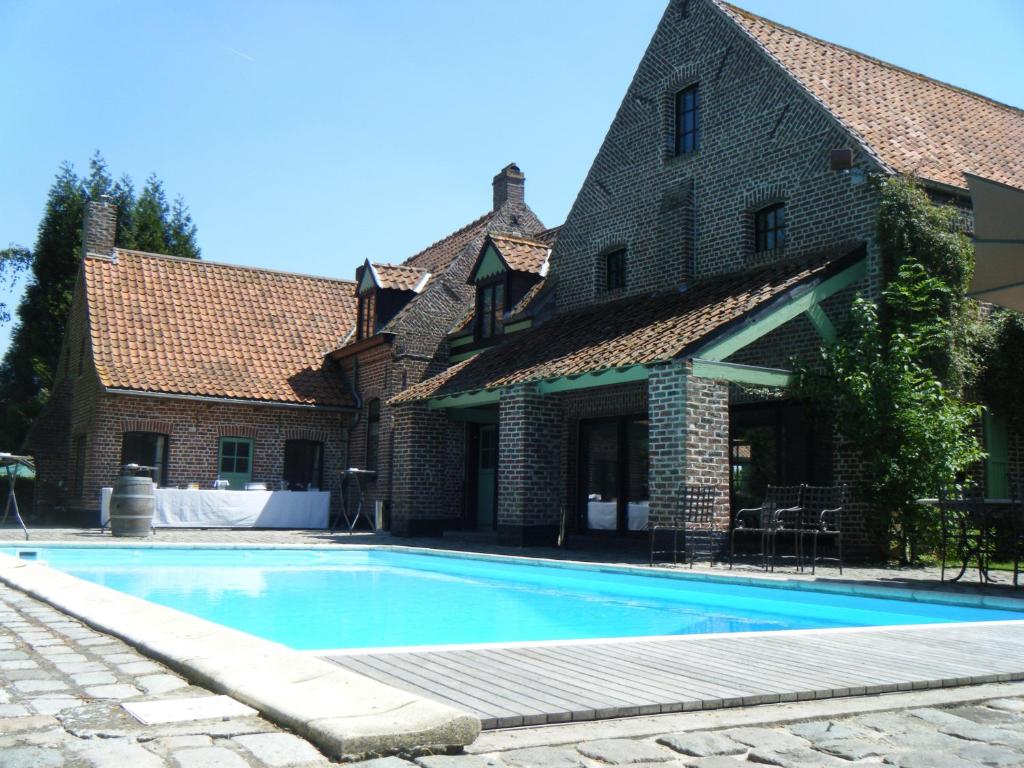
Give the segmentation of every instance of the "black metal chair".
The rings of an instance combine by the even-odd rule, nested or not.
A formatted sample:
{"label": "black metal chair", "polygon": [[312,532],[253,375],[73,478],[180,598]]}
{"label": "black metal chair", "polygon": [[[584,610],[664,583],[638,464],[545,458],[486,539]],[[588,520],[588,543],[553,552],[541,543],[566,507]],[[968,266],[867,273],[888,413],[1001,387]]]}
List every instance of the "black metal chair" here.
{"label": "black metal chair", "polygon": [[812,539],[812,547],[811,562],[812,574],[816,573],[816,566],[818,559],[818,540],[820,536],[834,539],[836,543],[836,556],[832,558],[821,558],[836,560],[841,575],[843,566],[842,559],[843,513],[847,498],[847,489],[846,485],[830,486],[821,486],[803,485],[801,493],[799,524],[801,531],[798,546],[799,567],[803,569],[803,539],[809,535]]}
{"label": "black metal chair", "polygon": [[1014,587],[1020,586],[1019,578],[1021,562],[1024,557],[1024,479],[1020,478],[1014,479],[1010,478],[1011,518],[1011,528],[1013,539],[1013,583]]}
{"label": "black metal chair", "polygon": [[[669,522],[649,524],[650,538],[650,564],[654,565],[657,555],[671,555],[673,564],[678,564],[680,552],[691,568],[696,557],[705,553],[713,566],[715,550],[714,523],[714,503],[716,495],[716,486],[681,484],[676,491],[673,512]],[[659,544],[659,532],[662,542],[670,541],[671,545]]]}
{"label": "black metal chair", "polygon": [[761,507],[740,509],[735,513],[730,538],[730,569],[734,564],[736,539],[737,535],[756,535],[760,537],[760,552],[763,568],[767,570],[770,561],[774,569],[775,537],[784,516],[799,510],[801,486],[778,486],[768,485]]}
{"label": "black metal chair", "polygon": [[715,521],[715,504],[717,489],[712,485],[684,485],[677,490],[677,508],[680,512],[684,528],[684,545],[687,564],[692,568],[697,557],[701,555],[707,556],[709,564],[713,567],[714,559],[718,549],[716,540]]}
{"label": "black metal chair", "polygon": [[972,556],[976,558],[979,571],[979,580],[984,582],[986,574],[986,555],[987,549],[984,501],[981,490],[976,487],[953,486],[940,488],[938,494],[940,517],[940,581],[944,583],[950,548],[955,547],[961,566],[957,575],[951,581],[959,581],[965,574]]}

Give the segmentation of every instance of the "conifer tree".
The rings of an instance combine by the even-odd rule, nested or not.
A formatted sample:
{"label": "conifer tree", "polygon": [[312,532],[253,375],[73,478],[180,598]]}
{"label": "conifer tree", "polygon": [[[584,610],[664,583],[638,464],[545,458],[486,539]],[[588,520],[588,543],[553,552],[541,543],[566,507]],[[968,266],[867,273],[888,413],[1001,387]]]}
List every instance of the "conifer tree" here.
{"label": "conifer tree", "polygon": [[[102,156],[97,151],[90,160],[89,175],[79,179],[70,163],[63,163],[50,189],[33,250],[14,245],[0,251],[0,281],[10,278],[19,270],[30,269],[29,280],[17,310],[17,322],[10,345],[0,365],[0,450],[18,450],[32,420],[46,402],[51,388],[81,260],[82,229],[86,202],[108,195],[119,209],[114,243],[120,247],[199,258],[196,230],[183,199],[176,199],[173,213],[169,210],[161,181],[151,174],[137,202],[131,179],[125,175],[114,181]],[[0,322],[6,321],[5,308],[0,304]]]}
{"label": "conifer tree", "polygon": [[167,227],[168,239],[168,253],[179,257],[200,259],[200,250],[196,241],[197,229],[192,219],[183,197],[179,196],[174,199],[170,220]]}
{"label": "conifer tree", "polygon": [[130,232],[131,247],[138,250],[154,253],[168,253],[168,227],[169,209],[162,183],[155,174],[151,174],[137,200],[134,207],[132,224]]}

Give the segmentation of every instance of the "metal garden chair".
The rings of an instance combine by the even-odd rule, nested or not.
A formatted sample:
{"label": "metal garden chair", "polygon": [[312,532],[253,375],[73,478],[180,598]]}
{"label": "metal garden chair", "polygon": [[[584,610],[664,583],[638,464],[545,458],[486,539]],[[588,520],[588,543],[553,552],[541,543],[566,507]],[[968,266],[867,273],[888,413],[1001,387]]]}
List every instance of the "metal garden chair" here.
{"label": "metal garden chair", "polygon": [[818,559],[818,537],[833,538],[836,543],[836,558],[826,558],[837,560],[840,575],[842,572],[842,516],[847,497],[847,489],[846,485],[830,486],[818,486],[804,485],[801,492],[799,523],[801,530],[798,555],[801,569],[803,565],[803,538],[809,535],[812,539],[812,547],[811,562],[812,574],[815,573]]}
{"label": "metal garden chair", "polygon": [[761,507],[740,509],[735,513],[730,538],[730,569],[734,563],[736,539],[737,535],[755,535],[760,537],[760,552],[763,568],[767,571],[770,561],[773,569],[775,558],[775,537],[781,525],[784,516],[796,513],[799,509],[801,486],[778,486],[768,485]]}
{"label": "metal garden chair", "polygon": [[[680,484],[676,492],[672,518],[667,523],[653,523],[649,526],[650,534],[650,564],[654,564],[656,556],[671,554],[673,564],[679,563],[679,552],[683,553],[686,562],[691,566],[698,555],[706,555],[713,566],[715,551],[714,520],[714,506],[717,490],[715,486],[707,485]],[[658,533],[663,541],[670,536],[671,547],[659,543]]]}

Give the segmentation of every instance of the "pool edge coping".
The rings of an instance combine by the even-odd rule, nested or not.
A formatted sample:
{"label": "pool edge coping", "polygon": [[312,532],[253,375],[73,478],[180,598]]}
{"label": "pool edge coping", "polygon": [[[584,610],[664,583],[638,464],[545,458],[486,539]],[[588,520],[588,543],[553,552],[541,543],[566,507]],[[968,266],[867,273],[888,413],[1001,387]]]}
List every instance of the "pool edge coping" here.
{"label": "pool edge coping", "polygon": [[421,747],[464,747],[479,735],[481,723],[475,715],[393,687],[265,639],[95,584],[46,566],[0,553],[0,582],[40,600],[98,630],[122,640],[201,685],[230,696],[258,710],[266,719],[302,735],[331,757],[347,757],[386,754]]}

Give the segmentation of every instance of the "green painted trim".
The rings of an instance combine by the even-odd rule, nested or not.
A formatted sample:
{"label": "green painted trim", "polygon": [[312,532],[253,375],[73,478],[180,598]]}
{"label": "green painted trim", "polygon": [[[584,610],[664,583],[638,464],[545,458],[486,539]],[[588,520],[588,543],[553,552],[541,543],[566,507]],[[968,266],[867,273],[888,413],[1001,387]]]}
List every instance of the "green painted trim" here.
{"label": "green painted trim", "polygon": [[608,369],[572,376],[561,377],[551,380],[539,382],[537,386],[538,392],[544,394],[571,391],[596,387],[601,387],[647,380],[649,373],[648,368],[643,365],[636,365],[628,367]]}
{"label": "green painted trim", "polygon": [[759,386],[786,388],[794,384],[795,378],[793,373],[787,370],[712,361],[697,358],[692,360],[692,372],[694,376],[731,382]]}
{"label": "green painted trim", "polygon": [[825,311],[819,303],[806,310],[804,314],[813,325],[824,342],[829,345],[835,344],[838,336],[836,329]]}
{"label": "green painted trim", "polygon": [[372,274],[372,268],[368,265],[366,265],[357,291],[358,295],[363,295],[376,288],[376,284]]}
{"label": "green painted trim", "polygon": [[507,269],[504,262],[492,244],[488,246],[478,263],[473,275],[473,282],[477,283],[483,280],[505,273]]}
{"label": "green painted trim", "polygon": [[478,391],[438,397],[427,400],[428,409],[464,408],[498,403],[500,396],[500,390],[476,390]]}
{"label": "green painted trim", "polygon": [[532,319],[529,318],[524,320],[519,321],[503,326],[503,334],[509,334],[532,328]]}
{"label": "green painted trim", "polygon": [[744,323],[736,330],[719,339],[713,341],[698,350],[695,355],[703,360],[720,361],[764,336],[773,330],[843,289],[864,278],[867,270],[866,259],[861,259],[855,264],[825,280],[796,297],[768,309]]}
{"label": "green painted trim", "polygon": [[483,351],[481,348],[449,355],[449,362],[453,364],[469,359]]}
{"label": "green painted trim", "polygon": [[1005,419],[998,415],[993,415],[987,407],[983,416],[983,425],[984,447],[987,454],[985,461],[985,495],[989,498],[1008,498],[1010,494],[1008,471],[1009,467],[1009,446],[1007,425]]}
{"label": "green painted trim", "polygon": [[497,409],[469,408],[452,409],[448,417],[454,421],[458,421],[481,424],[497,424],[499,420]]}
{"label": "green painted trim", "polygon": [[449,347],[454,348],[461,347],[473,343],[474,339],[472,334],[456,337],[449,340]]}

